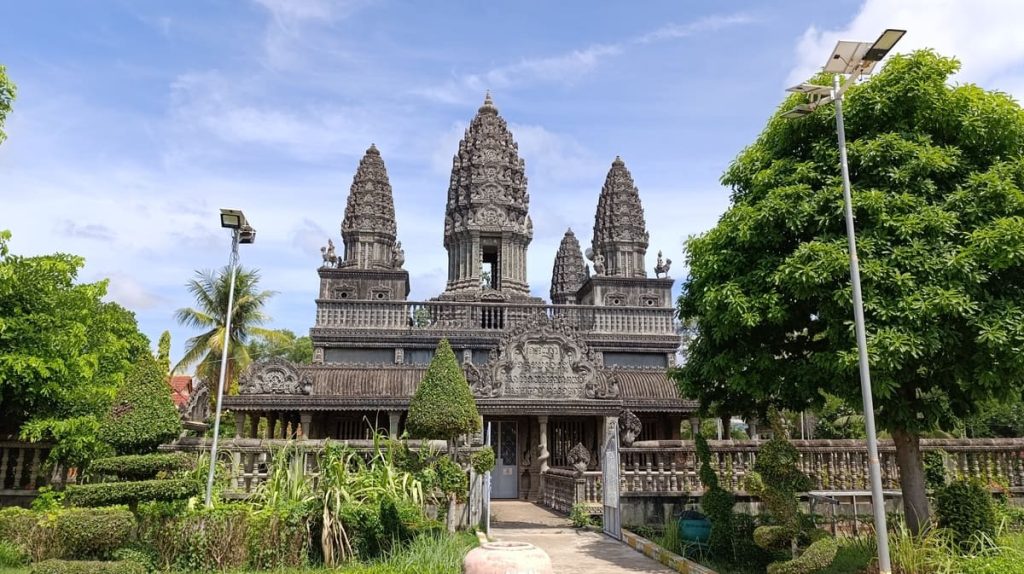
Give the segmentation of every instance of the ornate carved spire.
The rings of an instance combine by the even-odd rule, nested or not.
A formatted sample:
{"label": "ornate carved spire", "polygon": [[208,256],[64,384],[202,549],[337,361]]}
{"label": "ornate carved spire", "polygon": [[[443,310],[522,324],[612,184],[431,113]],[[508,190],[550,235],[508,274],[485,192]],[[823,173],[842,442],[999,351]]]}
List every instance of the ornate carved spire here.
{"label": "ornate carved spire", "polygon": [[400,243],[396,246],[396,226],[393,196],[385,166],[378,149],[372,143],[361,160],[354,176],[341,226],[341,232],[345,247],[344,256],[339,263],[339,267],[352,267],[364,269],[387,269],[400,268],[402,258]]}
{"label": "ornate carved spire", "polygon": [[[519,156],[517,145],[488,93],[459,144],[458,153],[454,156],[446,209],[444,243],[449,255],[449,269],[446,295],[473,298],[486,292],[491,296],[512,297],[528,296],[529,288],[526,277],[526,249],[532,238],[532,225],[528,213],[529,200],[524,162]],[[481,286],[481,276],[491,278],[488,285]]]}
{"label": "ornate carved spire", "polygon": [[629,171],[618,155],[613,162],[599,197],[593,232],[592,249],[593,254],[587,253],[596,261],[598,257],[603,257],[604,270],[603,274],[610,276],[633,277],[646,277],[644,262],[649,237],[646,229],[643,211],[638,190]]}
{"label": "ornate carved spire", "polygon": [[583,259],[580,245],[572,230],[568,228],[562,240],[554,260],[550,294],[552,304],[575,304],[577,291],[589,275],[589,270]]}

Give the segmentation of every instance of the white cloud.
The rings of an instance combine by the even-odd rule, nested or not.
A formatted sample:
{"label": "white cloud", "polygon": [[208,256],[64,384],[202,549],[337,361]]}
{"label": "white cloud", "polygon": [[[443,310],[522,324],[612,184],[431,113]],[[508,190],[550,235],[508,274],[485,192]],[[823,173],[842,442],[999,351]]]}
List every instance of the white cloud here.
{"label": "white cloud", "polygon": [[1020,31],[1020,23],[1024,18],[1024,3],[1018,0],[867,0],[849,25],[837,30],[822,30],[812,26],[799,39],[796,49],[796,63],[787,80],[789,85],[801,82],[820,70],[838,40],[873,41],[886,28],[906,29],[907,33],[897,46],[895,52],[907,52],[921,48],[933,48],[944,55],[959,57],[963,66],[957,81],[978,83],[989,89],[1015,90],[1018,97],[1024,95],[1019,88],[1024,87],[1019,68],[1024,61],[1024,36]]}
{"label": "white cloud", "polygon": [[131,275],[119,272],[99,273],[98,278],[106,277],[109,281],[106,298],[115,302],[129,309],[136,310],[150,309],[166,302],[162,297],[150,291]]}

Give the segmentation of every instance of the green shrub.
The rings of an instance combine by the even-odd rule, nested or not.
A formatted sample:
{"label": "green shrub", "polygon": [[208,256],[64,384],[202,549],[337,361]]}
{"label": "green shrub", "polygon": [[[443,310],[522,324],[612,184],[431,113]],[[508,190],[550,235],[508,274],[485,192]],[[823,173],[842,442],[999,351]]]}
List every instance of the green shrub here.
{"label": "green shrub", "polygon": [[251,510],[247,505],[233,504],[208,509],[204,508],[188,513],[176,522],[176,541],[174,546],[175,566],[179,569],[189,571],[207,571],[240,568],[246,564],[247,541]]}
{"label": "green shrub", "polygon": [[443,457],[436,461],[433,467],[436,474],[436,486],[440,491],[446,495],[453,495],[457,501],[465,501],[468,494],[469,485],[468,474],[455,462],[451,458]]}
{"label": "green shrub", "polygon": [[581,503],[577,503],[572,506],[569,519],[572,525],[577,528],[585,528],[591,525],[592,523],[591,517],[586,505]]}
{"label": "green shrub", "polygon": [[145,567],[135,562],[125,561],[99,561],[65,560],[52,559],[33,564],[31,568],[31,574],[146,574]]}
{"label": "green shrub", "polygon": [[947,478],[946,474],[945,461],[946,456],[944,451],[929,451],[922,454],[926,484],[927,488],[933,490],[943,487],[946,483]]}
{"label": "green shrub", "polygon": [[471,465],[476,474],[482,475],[493,469],[496,463],[496,458],[494,450],[488,446],[473,453],[470,458]]}
{"label": "green shrub", "polygon": [[152,557],[159,570],[170,570],[176,559],[181,518],[186,514],[184,501],[173,502],[152,502],[140,504],[136,511],[138,526],[138,537],[139,543]]}
{"label": "green shrub", "polygon": [[13,507],[0,509],[0,541],[7,542],[26,548],[30,548],[32,534],[41,518],[40,514],[23,508]]}
{"label": "green shrub", "polygon": [[461,435],[477,431],[480,427],[480,418],[475,401],[464,374],[447,339],[442,339],[423,379],[418,386],[408,408],[407,429],[413,438],[440,439],[449,440]]}
{"label": "green shrub", "polygon": [[31,502],[31,510],[38,512],[50,512],[59,510],[64,507],[64,491],[56,491],[52,488],[48,486],[39,488],[37,497]]}
{"label": "green shrub", "polygon": [[180,417],[172,401],[170,389],[156,359],[148,354],[143,354],[129,372],[126,382],[118,391],[110,411],[100,430],[100,438],[121,454],[143,453],[153,451],[161,444],[177,437],[181,431]]}
{"label": "green shrub", "polygon": [[956,543],[964,548],[983,535],[991,539],[995,537],[996,525],[996,510],[992,497],[983,484],[975,480],[953,482],[937,491],[935,498],[939,526],[950,530]]}
{"label": "green shrub", "polygon": [[836,540],[830,537],[823,537],[814,542],[797,558],[783,562],[774,562],[767,567],[767,574],[808,574],[819,571],[829,566],[835,557],[838,547]]}
{"label": "green shrub", "polygon": [[697,456],[700,462],[699,477],[701,482],[705,488],[700,504],[703,511],[711,523],[711,530],[708,543],[711,554],[715,559],[729,562],[733,561],[733,527],[732,522],[735,499],[731,493],[720,487],[718,478],[711,464],[711,452],[706,440],[703,435],[698,435],[696,439],[696,446]]}
{"label": "green shrub", "polygon": [[127,544],[132,537],[136,524],[135,518],[129,510],[121,508],[71,508],[54,514],[54,529],[62,557],[75,559],[84,558],[93,558],[108,559],[113,551]]}
{"label": "green shrub", "polygon": [[309,506],[295,505],[287,508],[267,509],[252,513],[247,536],[248,556],[248,567],[254,569],[277,569],[291,567],[301,567],[307,565],[312,542],[313,522]]}
{"label": "green shrub", "polygon": [[66,493],[66,500],[71,506],[86,507],[93,507],[119,505],[136,505],[140,502],[149,501],[166,501],[184,499],[198,495],[202,490],[202,485],[193,479],[165,479],[125,482],[73,485],[68,486]]}
{"label": "green shrub", "polygon": [[0,541],[0,568],[12,568],[21,567],[29,564],[31,558],[26,548],[11,542],[4,541]]}
{"label": "green shrub", "polygon": [[170,473],[194,468],[196,464],[195,457],[182,453],[152,453],[141,455],[127,455],[104,458],[93,461],[89,467],[89,475],[94,476],[112,476],[125,480],[142,480],[154,478],[161,473]]}
{"label": "green shrub", "polygon": [[142,566],[146,572],[153,572],[157,571],[156,563],[151,553],[137,548],[121,548],[113,552],[112,557],[115,561],[129,562],[133,562]]}

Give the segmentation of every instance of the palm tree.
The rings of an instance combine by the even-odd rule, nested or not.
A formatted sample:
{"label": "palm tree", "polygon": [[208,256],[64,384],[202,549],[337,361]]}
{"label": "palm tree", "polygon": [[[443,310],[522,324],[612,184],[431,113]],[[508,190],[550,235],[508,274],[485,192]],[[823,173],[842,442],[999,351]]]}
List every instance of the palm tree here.
{"label": "palm tree", "polygon": [[[197,301],[197,308],[181,308],[176,311],[175,316],[180,325],[206,330],[187,340],[184,355],[173,371],[198,363],[195,374],[207,381],[216,381],[219,376],[229,295],[230,267],[226,266],[218,272],[211,270],[196,271],[196,277],[185,285]],[[250,362],[247,344],[252,335],[273,336],[272,331],[258,327],[270,319],[263,311],[263,306],[275,292],[266,290],[258,292],[259,272],[238,267],[236,275],[234,307],[231,317],[230,350],[225,380],[227,389],[239,374]]]}

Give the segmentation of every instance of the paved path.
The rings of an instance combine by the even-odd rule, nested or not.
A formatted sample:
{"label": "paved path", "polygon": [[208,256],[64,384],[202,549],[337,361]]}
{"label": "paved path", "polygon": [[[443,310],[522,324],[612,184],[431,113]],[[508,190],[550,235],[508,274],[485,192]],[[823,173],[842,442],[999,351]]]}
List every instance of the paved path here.
{"label": "paved path", "polygon": [[565,517],[532,503],[523,501],[492,501],[491,506],[492,515],[491,536],[500,540],[529,542],[546,551],[552,560],[554,572],[561,574],[574,574],[673,573],[673,571],[637,552],[626,545],[598,532],[574,529]]}

